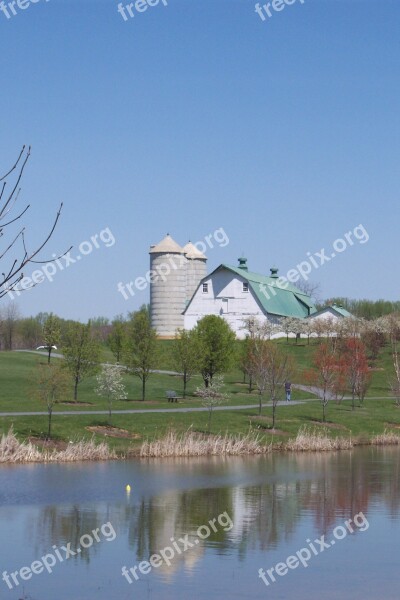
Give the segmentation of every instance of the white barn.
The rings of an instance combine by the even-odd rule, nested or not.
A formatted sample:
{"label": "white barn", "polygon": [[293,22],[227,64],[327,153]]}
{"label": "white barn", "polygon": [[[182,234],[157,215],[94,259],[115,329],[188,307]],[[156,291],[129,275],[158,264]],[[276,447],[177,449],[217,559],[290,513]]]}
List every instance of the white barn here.
{"label": "white barn", "polygon": [[328,320],[332,322],[335,322],[344,318],[355,317],[341,305],[332,304],[321,309],[322,310],[317,311],[310,315],[309,319],[315,321],[323,321]]}
{"label": "white barn", "polygon": [[238,268],[222,264],[210,274],[202,279],[183,313],[185,329],[190,330],[195,327],[198,321],[207,314],[219,315],[225,319],[238,338],[242,338],[246,335],[243,326],[244,319],[251,316],[255,317],[261,322],[268,320],[274,323],[279,323],[281,317],[295,317],[303,319],[316,312],[312,299],[306,294],[292,285],[285,283],[285,288],[278,284],[278,269],[272,268],[270,277],[254,273],[248,271],[246,258],[240,258]]}

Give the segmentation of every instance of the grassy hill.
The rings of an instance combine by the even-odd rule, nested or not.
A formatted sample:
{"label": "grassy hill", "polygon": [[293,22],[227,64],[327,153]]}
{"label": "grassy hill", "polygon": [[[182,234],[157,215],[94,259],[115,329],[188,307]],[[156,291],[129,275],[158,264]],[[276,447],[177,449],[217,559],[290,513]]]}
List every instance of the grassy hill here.
{"label": "grassy hill", "polygon": [[[96,440],[103,440],[106,432],[109,444],[118,450],[123,451],[147,438],[153,439],[161,436],[170,428],[185,432],[190,426],[196,431],[207,431],[207,413],[174,413],[113,415],[112,426],[117,429],[99,430],[108,425],[108,416],[90,415],[68,416],[54,415],[53,424],[54,439],[66,442],[82,438],[91,438],[94,427]],[[389,428],[400,428],[400,411],[389,398],[388,383],[392,367],[389,349],[385,348],[374,367],[372,384],[363,407],[351,412],[350,402],[346,400],[339,404],[330,401],[327,411],[328,422],[326,426],[331,435],[356,436],[363,439]],[[257,413],[257,409],[217,412],[213,414],[212,433],[244,434],[251,428],[258,432],[264,441],[281,442],[296,434],[300,426],[307,424],[320,428],[321,410],[319,402],[308,393],[294,390],[293,399],[303,401],[298,405],[277,407],[277,428],[275,432],[270,431],[270,408],[266,405],[260,418]],[[0,412],[45,411],[45,407],[35,397],[35,377],[38,363],[47,361],[45,356],[19,352],[1,352],[0,357]],[[141,381],[131,376],[124,376],[129,395],[129,399],[114,403],[114,409],[147,409],[201,406],[200,400],[192,395],[197,386],[201,385],[201,376],[195,376],[189,384],[189,395],[185,402],[171,404],[166,401],[165,392],[171,388],[181,394],[182,380],[176,376],[161,374],[153,374],[148,381],[146,402],[140,402]],[[13,425],[15,431],[23,438],[40,438],[47,429],[47,416],[0,417],[0,431],[5,432]],[[79,405],[72,403],[72,385],[70,397],[55,407],[55,411],[88,410],[107,410],[106,400],[100,398],[94,393],[95,381],[93,377],[82,382],[79,391]],[[225,375],[226,389],[229,394],[228,405],[258,404],[258,392],[248,393],[247,385],[243,384],[243,374],[237,369]],[[296,383],[304,383],[302,378],[304,370],[310,367],[316,343],[296,345],[291,339],[288,345],[284,339],[278,342],[296,359],[299,368]],[[172,370],[170,347],[171,341],[160,342],[162,354],[159,369]],[[103,360],[110,360],[110,355],[106,352]],[[372,397],[383,397],[388,399],[377,400]]]}

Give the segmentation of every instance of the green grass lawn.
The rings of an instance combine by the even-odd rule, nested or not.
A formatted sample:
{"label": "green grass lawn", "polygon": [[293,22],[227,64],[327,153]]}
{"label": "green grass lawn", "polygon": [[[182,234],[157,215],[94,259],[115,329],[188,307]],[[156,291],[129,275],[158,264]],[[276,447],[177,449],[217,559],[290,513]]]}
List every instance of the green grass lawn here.
{"label": "green grass lawn", "polygon": [[[372,435],[381,433],[386,429],[400,429],[400,410],[389,400],[368,402],[364,407],[352,411],[349,401],[339,405],[333,402],[328,405],[326,426],[321,423],[322,412],[319,402],[311,401],[300,405],[278,406],[275,433],[270,432],[271,416],[271,409],[268,405],[263,408],[262,416],[259,418],[257,409],[217,412],[213,413],[211,430],[213,434],[224,434],[237,435],[247,433],[250,429],[259,434],[261,441],[278,443],[287,441],[290,437],[294,437],[301,426],[308,425],[321,431],[325,426],[331,436],[355,437],[359,442],[367,441]],[[163,436],[170,428],[182,433],[191,428],[195,431],[207,432],[208,413],[188,413],[113,415],[111,424],[115,427],[124,429],[131,434],[132,439],[123,439],[111,437],[106,438],[110,446],[124,453],[137,446],[145,439],[155,439]],[[53,438],[64,441],[91,438],[93,434],[87,427],[104,426],[108,424],[108,418],[104,416],[59,416],[55,415],[53,419]],[[15,431],[22,438],[34,436],[39,437],[46,433],[47,417],[0,418],[0,429],[7,432],[12,423]],[[95,434],[96,441],[104,441],[104,435]]]}
{"label": "green grass lawn", "polygon": [[[372,384],[363,407],[352,411],[348,399],[339,404],[330,401],[327,410],[327,429],[331,435],[354,436],[362,440],[390,428],[400,427],[400,411],[391,399],[377,400],[367,399],[376,396],[388,397],[388,383],[392,367],[389,349],[385,348],[375,365]],[[276,433],[271,434],[271,408],[265,405],[262,417],[258,417],[257,409],[217,412],[213,414],[212,433],[244,434],[248,432],[250,427],[258,433],[264,441],[282,442],[295,435],[301,425],[309,425],[321,428],[322,409],[317,399],[310,399],[310,394],[294,389],[293,400],[302,400],[303,404],[277,407]],[[37,365],[46,361],[45,357],[28,353],[0,352],[0,412],[42,411],[47,409],[35,397],[34,390]],[[184,433],[191,426],[195,431],[206,432],[208,413],[172,413],[113,415],[112,426],[129,431],[131,439],[107,437],[108,444],[119,451],[125,452],[132,446],[140,444],[143,439],[159,437],[171,428]],[[146,403],[140,401],[141,383],[138,378],[126,375],[125,380],[130,399],[114,403],[114,409],[147,409],[201,406],[201,401],[192,394],[202,381],[200,376],[195,376],[189,383],[187,400],[169,404],[165,397],[166,390],[172,389],[181,395],[182,381],[178,376],[153,374],[148,381]],[[63,416],[55,414],[53,418],[53,434],[55,439],[66,441],[84,437],[90,438],[93,434],[87,427],[108,425],[108,416],[97,415]],[[22,417],[0,417],[0,431],[5,432],[13,425],[15,432],[23,438],[41,436],[47,430],[47,416]],[[57,404],[54,411],[85,410],[107,410],[107,402],[94,393],[95,381],[93,377],[83,381],[79,387],[79,404]],[[256,391],[249,395],[240,370],[235,370],[225,376],[226,390],[229,395],[228,405],[257,404],[259,399]],[[315,342],[308,345],[303,342],[297,345],[291,340],[289,344],[280,339],[279,344],[292,354],[299,366],[296,382],[301,384],[303,371],[311,366],[312,355],[316,348]],[[159,367],[168,370],[174,368],[167,360],[169,342],[161,342],[165,360]],[[103,435],[95,434],[97,441],[105,439]]]}
{"label": "green grass lawn", "polygon": [[[35,379],[38,365],[46,363],[46,358],[32,353],[0,352],[0,412],[37,411],[42,411],[47,409],[35,396]],[[141,382],[137,377],[129,376],[124,376],[125,385],[128,392],[128,400],[114,402],[113,408],[117,410],[134,409],[145,409],[187,407],[201,406],[200,400],[193,394],[198,386],[202,385],[201,375],[195,375],[189,383],[187,399],[178,403],[167,403],[166,396],[166,390],[175,390],[178,396],[182,396],[182,380],[178,375],[152,374],[147,382],[146,401],[141,402]],[[78,404],[72,403],[73,393],[72,382],[70,394],[65,403],[56,405],[55,410],[108,410],[107,400],[99,397],[93,392],[96,385],[95,377],[90,377],[79,384]],[[247,385],[242,385],[242,377],[239,372],[227,374],[226,380],[229,397],[228,403],[233,405],[255,403],[259,401],[255,389],[252,394],[248,394]],[[310,398],[310,394],[299,391],[294,391],[293,399],[299,399]],[[63,359],[52,358],[53,363]]]}

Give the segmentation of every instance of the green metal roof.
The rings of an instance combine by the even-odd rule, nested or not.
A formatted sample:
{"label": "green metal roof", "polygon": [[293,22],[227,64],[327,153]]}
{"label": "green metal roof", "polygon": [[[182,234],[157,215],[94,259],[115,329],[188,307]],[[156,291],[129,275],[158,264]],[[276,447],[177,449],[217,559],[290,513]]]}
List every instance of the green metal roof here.
{"label": "green metal roof", "polygon": [[334,305],[331,305],[327,308],[332,308],[335,312],[339,313],[341,316],[346,317],[353,317],[353,315],[342,306],[340,305],[332,304]]}
{"label": "green metal roof", "polygon": [[286,281],[284,288],[278,286],[278,276],[270,277],[247,271],[242,268],[235,267],[225,264],[221,264],[216,270],[224,268],[236,274],[248,282],[250,287],[254,293],[265,312],[279,316],[304,318],[316,312],[315,307],[310,297]]}
{"label": "green metal roof", "polygon": [[317,311],[317,312],[313,313],[313,316],[316,316],[330,309],[337,313],[343,317],[349,318],[354,318],[354,315],[348,311],[342,306],[334,304],[330,305],[328,305]]}

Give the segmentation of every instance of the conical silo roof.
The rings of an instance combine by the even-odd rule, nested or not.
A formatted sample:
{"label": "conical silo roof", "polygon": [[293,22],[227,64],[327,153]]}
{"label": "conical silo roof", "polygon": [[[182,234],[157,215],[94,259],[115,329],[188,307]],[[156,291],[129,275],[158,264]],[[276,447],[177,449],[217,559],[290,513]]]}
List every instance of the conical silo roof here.
{"label": "conical silo roof", "polygon": [[189,241],[183,248],[183,251],[189,259],[198,259],[207,260],[207,257],[201,252],[196,248],[196,246]]}
{"label": "conical silo roof", "polygon": [[184,251],[173,239],[168,233],[159,243],[150,247],[150,253],[183,253]]}

